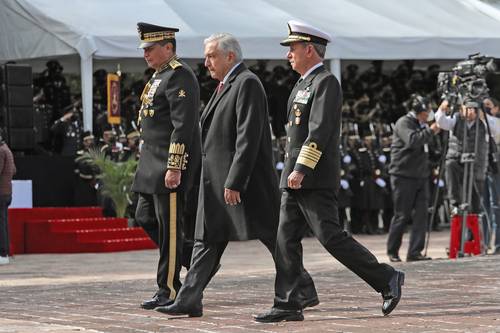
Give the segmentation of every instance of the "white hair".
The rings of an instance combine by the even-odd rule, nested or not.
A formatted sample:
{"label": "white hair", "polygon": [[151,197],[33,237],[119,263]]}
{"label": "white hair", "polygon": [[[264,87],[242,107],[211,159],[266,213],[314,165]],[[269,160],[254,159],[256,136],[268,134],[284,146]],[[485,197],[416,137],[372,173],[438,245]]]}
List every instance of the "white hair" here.
{"label": "white hair", "polygon": [[326,45],[321,44],[317,43],[308,43],[311,44],[313,46],[316,52],[321,59],[324,59],[326,51]]}
{"label": "white hair", "polygon": [[239,62],[242,61],[243,57],[240,45],[236,38],[232,35],[228,33],[217,33],[213,34],[204,40],[204,44],[212,42],[217,42],[217,48],[225,53],[232,52],[235,56],[235,62]]}

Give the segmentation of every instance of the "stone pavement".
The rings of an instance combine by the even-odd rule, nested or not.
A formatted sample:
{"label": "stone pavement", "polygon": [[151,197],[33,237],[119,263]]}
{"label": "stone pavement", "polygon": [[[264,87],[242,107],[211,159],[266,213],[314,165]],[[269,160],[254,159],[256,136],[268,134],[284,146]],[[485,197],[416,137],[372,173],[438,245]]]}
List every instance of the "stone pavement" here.
{"label": "stone pavement", "polygon": [[[392,315],[383,318],[380,310],[381,298],[362,281],[331,258],[315,239],[306,239],[304,243],[305,265],[315,280],[321,302],[317,307],[305,311],[305,322],[262,324],[252,321],[252,315],[268,309],[272,305],[274,272],[270,256],[258,241],[231,243],[223,257],[222,268],[205,292],[204,316],[200,318],[175,318],[139,308],[139,303],[155,292],[155,269],[157,254],[154,250],[103,254],[37,255],[21,255],[14,258],[12,264],[0,267],[0,332],[65,332],[245,332],[500,332],[500,256],[484,256],[451,260],[445,259],[448,235],[447,231],[432,234],[429,253],[433,257],[442,259],[425,262],[397,264],[398,268],[407,272],[402,301]],[[358,240],[372,250],[381,261],[385,261],[385,236],[358,236]]]}

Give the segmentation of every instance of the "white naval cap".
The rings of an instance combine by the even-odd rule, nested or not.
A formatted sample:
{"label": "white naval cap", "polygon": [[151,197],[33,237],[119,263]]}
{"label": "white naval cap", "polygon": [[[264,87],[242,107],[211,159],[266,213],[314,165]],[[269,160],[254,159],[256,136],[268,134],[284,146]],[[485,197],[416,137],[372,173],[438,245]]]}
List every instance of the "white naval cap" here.
{"label": "white naval cap", "polygon": [[331,36],[327,33],[306,23],[300,21],[292,20],[288,22],[288,32],[289,34],[287,39],[283,40],[280,44],[284,46],[287,46],[294,42],[311,42],[320,44],[325,45],[332,40]]}

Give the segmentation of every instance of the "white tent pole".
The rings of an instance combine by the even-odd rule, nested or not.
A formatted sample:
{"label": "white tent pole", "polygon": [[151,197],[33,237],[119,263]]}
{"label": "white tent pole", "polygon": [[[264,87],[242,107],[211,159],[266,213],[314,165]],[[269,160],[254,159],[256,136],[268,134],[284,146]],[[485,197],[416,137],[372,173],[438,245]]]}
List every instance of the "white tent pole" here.
{"label": "white tent pole", "polygon": [[83,125],[85,131],[92,131],[93,117],[93,59],[91,55],[87,57],[80,56],[81,60],[80,66],[81,78],[81,92],[82,96],[83,116]]}
{"label": "white tent pole", "polygon": [[335,59],[331,59],[330,62],[330,67],[331,71],[340,83],[341,83],[341,60],[337,58]]}

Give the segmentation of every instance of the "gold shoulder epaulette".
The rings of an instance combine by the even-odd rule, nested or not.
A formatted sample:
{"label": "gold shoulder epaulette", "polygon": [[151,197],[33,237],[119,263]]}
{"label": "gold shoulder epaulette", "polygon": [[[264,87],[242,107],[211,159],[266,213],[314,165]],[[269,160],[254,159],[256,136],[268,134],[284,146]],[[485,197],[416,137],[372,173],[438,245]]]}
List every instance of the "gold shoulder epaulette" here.
{"label": "gold shoulder epaulette", "polygon": [[174,69],[181,67],[182,67],[182,63],[181,63],[175,58],[173,59],[169,62],[169,66]]}

